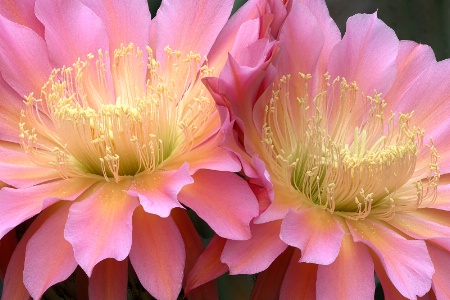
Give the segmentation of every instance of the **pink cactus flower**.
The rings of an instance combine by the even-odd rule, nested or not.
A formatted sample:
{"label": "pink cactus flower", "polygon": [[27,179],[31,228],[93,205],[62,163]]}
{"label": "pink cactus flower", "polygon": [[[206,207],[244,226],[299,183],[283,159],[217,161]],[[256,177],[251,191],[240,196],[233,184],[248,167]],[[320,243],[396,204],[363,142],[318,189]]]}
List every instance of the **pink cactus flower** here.
{"label": "pink cactus flower", "polygon": [[[229,268],[230,274],[259,274],[253,292],[253,299],[373,299],[375,290],[374,272],[381,283],[387,299],[416,299],[432,290],[438,299],[449,299],[450,281],[447,271],[450,265],[450,117],[450,60],[437,62],[430,47],[410,41],[399,41],[393,30],[377,18],[377,14],[352,16],[348,21],[345,34],[342,38],[323,1],[293,0],[284,7],[287,15],[276,37],[280,44],[279,54],[274,61],[277,71],[276,76],[266,64],[253,65],[251,60],[230,58],[219,78],[207,81],[218,103],[229,110],[232,117],[226,143],[239,157],[259,199],[262,213],[252,224],[252,238],[246,241],[231,241],[217,237],[200,258],[189,277],[189,287],[194,287],[215,277]],[[260,85],[248,84],[250,78],[257,78]],[[273,85],[265,88],[273,76]]]}
{"label": "pink cactus flower", "polygon": [[24,221],[28,227],[11,256],[1,260],[9,263],[5,275],[2,299],[39,299],[51,285],[67,279],[79,265],[89,277],[89,297],[93,299],[126,299],[129,260],[144,288],[157,299],[175,299],[180,293],[185,272],[189,271],[203,248],[201,241],[183,208],[190,207],[223,238],[241,240],[250,238],[250,220],[258,215],[258,202],[246,181],[235,174],[242,167],[237,157],[219,146],[224,136],[219,114],[214,101],[201,82],[204,77],[218,75],[226,61],[228,52],[246,48],[253,43],[274,47],[274,43],[240,26],[246,21],[260,22],[261,14],[256,2],[250,3],[227,23],[234,1],[164,0],[155,18],[151,20],[146,1],[50,0],[0,2],[0,184],[0,222],[1,254],[8,253],[15,243],[14,229]]}

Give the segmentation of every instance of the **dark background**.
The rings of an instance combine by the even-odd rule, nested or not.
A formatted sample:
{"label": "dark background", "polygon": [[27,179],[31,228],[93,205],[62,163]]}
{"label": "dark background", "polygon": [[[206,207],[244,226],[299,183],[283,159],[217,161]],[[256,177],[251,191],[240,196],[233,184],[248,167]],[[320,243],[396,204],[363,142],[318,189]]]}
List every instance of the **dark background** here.
{"label": "dark background", "polygon": [[[450,57],[450,0],[326,0],[332,17],[340,28],[343,34],[345,30],[345,23],[348,17],[357,13],[372,13],[378,10],[378,17],[394,29],[400,39],[409,40],[413,40],[420,43],[429,45],[434,49],[437,60],[442,60]],[[161,1],[148,0],[153,17]],[[245,0],[236,0],[234,11],[247,1]]]}

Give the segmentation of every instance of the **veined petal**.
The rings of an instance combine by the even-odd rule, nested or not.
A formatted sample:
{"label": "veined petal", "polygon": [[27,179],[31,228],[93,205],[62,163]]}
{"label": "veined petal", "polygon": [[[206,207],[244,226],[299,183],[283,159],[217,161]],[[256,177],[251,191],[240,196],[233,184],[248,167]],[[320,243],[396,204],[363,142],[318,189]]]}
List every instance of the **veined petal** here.
{"label": "veined petal", "polygon": [[[280,240],[279,236],[281,221],[274,221],[262,224],[251,224],[252,234],[252,238],[245,241],[240,241],[228,240],[225,246],[221,257],[221,261],[227,264],[230,270],[230,274],[252,274],[260,272],[266,269],[288,246]],[[264,252],[260,250],[264,248]]]}
{"label": "veined petal", "polygon": [[100,17],[108,34],[110,49],[117,49],[121,47],[121,44],[128,45],[131,41],[143,51],[148,44],[150,30],[150,26],[151,16],[148,7],[148,2],[144,0],[121,1],[115,0],[111,1],[105,0],[98,1],[94,0],[81,0],[85,5],[91,9],[94,13]]}
{"label": "veined petal", "polygon": [[79,58],[83,58],[90,53],[96,53],[101,48],[103,52],[108,50],[108,36],[104,26],[101,20],[91,9],[87,7],[78,0],[67,1],[61,0],[36,0],[36,15],[45,27],[45,37],[51,60],[56,66],[71,66]]}
{"label": "veined petal", "polygon": [[132,237],[132,216],[135,209],[139,204],[137,199],[127,194],[126,191],[132,183],[128,180],[124,180],[120,182],[102,182],[92,189],[86,197],[75,203],[71,207],[69,211],[69,217],[65,228],[64,237],[72,244],[77,262],[81,266],[88,276],[90,276],[95,265],[102,260],[106,258],[113,258],[117,260],[124,260],[128,255],[131,247]]}
{"label": "veined petal", "polygon": [[185,291],[187,295],[192,290],[222,275],[229,270],[228,269],[227,265],[221,262],[220,259],[223,249],[227,240],[215,235],[211,240],[203,253],[199,257],[192,269],[189,273],[187,278]]}
{"label": "veined petal", "polygon": [[396,58],[398,53],[399,41],[395,34],[395,32],[384,23],[378,19],[376,13],[370,15],[360,14],[350,17],[347,22],[346,32],[341,42],[336,45],[330,55],[329,62],[329,71],[332,78],[339,76],[343,77],[349,82],[356,81],[360,89],[369,95],[375,90],[379,93],[386,94],[392,85],[396,75]]}
{"label": "veined petal", "polygon": [[318,267],[317,276],[317,299],[368,299],[372,298],[375,292],[375,286],[373,278],[374,270],[373,262],[369,251],[365,245],[361,243],[355,243],[349,234],[343,237],[340,253],[332,264]]}
{"label": "veined petal", "polygon": [[43,26],[36,17],[34,10],[35,4],[35,0],[28,0],[18,1],[10,0],[0,1],[0,14],[1,14],[10,20],[14,22],[30,28],[43,38],[44,36],[44,28]]}
{"label": "veined petal", "polygon": [[286,243],[301,250],[302,256],[299,262],[314,263],[324,265],[329,265],[335,260],[339,253],[344,232],[340,224],[335,217],[328,212],[320,208],[310,208],[297,211],[291,211],[287,214],[282,223],[280,237]]}
{"label": "veined petal", "polygon": [[156,24],[157,40],[157,59],[164,63],[164,47],[169,46],[173,49],[179,50],[187,54],[191,51],[202,56],[207,55],[217,36],[225,24],[231,11],[233,4],[232,0],[217,1],[199,0],[186,1],[180,0],[164,0],[161,5],[154,20]]}
{"label": "veined petal", "polygon": [[27,244],[25,256],[25,262],[23,271],[24,283],[31,296],[35,299],[39,299],[49,287],[68,278],[77,267],[71,244],[64,239],[64,228],[67,220],[70,203],[66,203],[54,212],[32,236]]}
{"label": "veined petal", "polygon": [[108,258],[97,264],[94,268],[91,276],[89,279],[89,299],[100,299],[121,300],[127,298],[128,270],[128,259],[124,259],[123,261],[118,261],[114,259]]}
{"label": "veined petal", "polygon": [[367,219],[363,221],[354,221],[346,220],[349,228],[355,242],[363,242],[374,251],[379,258],[389,278],[400,293],[407,298],[414,299],[418,296],[422,296],[431,288],[431,279],[434,272],[433,266],[424,241],[418,240],[407,240],[389,229],[376,222]]}
{"label": "veined petal", "polygon": [[436,64],[436,59],[433,50],[429,46],[410,41],[400,41],[397,59],[397,65],[398,71],[393,85],[386,97],[386,111],[401,111],[408,112],[403,110],[402,106],[406,104],[409,100],[403,98],[404,94],[416,83],[416,80],[420,80],[422,73]]}
{"label": "veined petal", "polygon": [[42,86],[47,80],[51,72],[51,68],[49,60],[45,41],[35,32],[29,28],[10,21],[0,14],[0,71],[3,77],[9,84],[20,96],[24,96],[33,92],[37,92],[41,90]]}
{"label": "veined petal", "polygon": [[[317,70],[317,65],[324,43],[324,37],[321,29],[316,19],[309,9],[298,1],[293,1],[291,9],[280,31],[280,51],[279,72],[281,75],[294,74],[301,72],[307,74],[315,74]],[[297,22],[300,18],[303,22]]]}
{"label": "veined petal", "polygon": [[280,292],[280,300],[285,300],[294,299],[303,300],[316,299],[316,282],[317,270],[318,266],[316,264],[300,263],[298,262],[301,256],[300,251],[296,250],[287,269]]}
{"label": "veined petal", "polygon": [[139,175],[134,178],[130,188],[126,191],[130,196],[138,197],[143,208],[146,212],[165,217],[169,216],[171,210],[176,207],[184,207],[177,201],[177,196],[183,187],[194,182],[188,171],[188,164],[183,164],[179,170],[173,171],[163,171]]}
{"label": "veined petal", "polygon": [[175,223],[171,217],[163,218],[159,216],[146,213],[143,209],[137,208],[133,217],[133,241],[130,253],[130,260],[136,273],[145,289],[153,296],[158,299],[176,299],[181,289],[186,256],[182,237]]}
{"label": "veined petal", "polygon": [[407,298],[400,294],[400,293],[397,289],[393,284],[386,273],[384,268],[381,262],[379,260],[377,256],[373,257],[374,262],[374,266],[375,272],[380,281],[385,299],[388,300],[407,300]]}
{"label": "veined petal", "polygon": [[258,213],[258,204],[255,196],[245,180],[233,173],[213,171],[209,170],[200,170],[193,175],[194,184],[185,186],[181,191],[179,195],[179,201],[192,209],[214,229],[217,234],[225,238],[236,239],[243,240],[251,237],[249,223]]}
{"label": "veined petal", "polygon": [[0,190],[0,211],[3,211],[0,215],[0,237],[19,224],[37,214],[46,208],[60,200],[74,200],[84,192],[94,181],[89,179],[75,178],[70,179],[61,180],[43,184],[27,188],[16,189],[5,187]]}

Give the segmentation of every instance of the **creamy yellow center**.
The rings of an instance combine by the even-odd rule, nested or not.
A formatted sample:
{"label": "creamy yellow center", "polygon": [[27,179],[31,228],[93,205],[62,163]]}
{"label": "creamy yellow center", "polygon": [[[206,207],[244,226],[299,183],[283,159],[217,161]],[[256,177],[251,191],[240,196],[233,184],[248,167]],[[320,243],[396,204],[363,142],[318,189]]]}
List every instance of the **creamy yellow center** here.
{"label": "creamy yellow center", "polygon": [[201,56],[191,53],[185,56],[166,47],[166,61],[163,67],[154,57],[151,49],[147,48],[148,62],[144,63],[141,51],[131,45],[115,50],[111,64],[106,63],[110,54],[99,51],[97,60],[91,54],[86,61],[78,60],[73,66],[54,70],[41,92],[41,98],[37,99],[32,94],[26,98],[27,109],[23,111],[20,126],[23,147],[36,164],[57,168],[63,177],[80,176],[102,176],[107,180],[113,178],[117,181],[122,176],[132,176],[145,171],[153,171],[172,158],[188,151],[208,135],[218,122],[215,118],[210,118],[215,112],[214,102],[203,89],[199,81],[212,71],[205,66],[201,67]]}
{"label": "creamy yellow center", "polygon": [[386,104],[379,93],[372,97],[363,95],[355,83],[348,84],[344,78],[338,78],[329,84],[329,75],[325,76],[323,88],[312,100],[308,95],[310,75],[300,73],[295,83],[295,88],[290,86],[290,76],[283,77],[272,91],[272,97],[266,107],[263,131],[264,155],[269,167],[272,179],[298,192],[302,204],[319,206],[331,212],[354,220],[363,219],[369,216],[381,219],[389,219],[397,212],[414,211],[424,200],[432,202],[435,198],[439,172],[437,161],[438,155],[432,143],[428,147],[431,154],[431,161],[429,165],[429,174],[415,175],[416,159],[422,146],[423,129],[410,126],[413,113],[385,116],[384,108]]}

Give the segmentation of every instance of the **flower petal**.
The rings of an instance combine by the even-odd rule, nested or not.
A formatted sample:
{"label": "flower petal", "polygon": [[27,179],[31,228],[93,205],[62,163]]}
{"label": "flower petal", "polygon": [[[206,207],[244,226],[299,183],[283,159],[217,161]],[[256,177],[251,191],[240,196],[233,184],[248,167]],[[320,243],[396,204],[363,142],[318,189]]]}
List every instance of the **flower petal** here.
{"label": "flower petal", "polygon": [[[251,225],[252,233],[252,238],[245,241],[240,241],[228,240],[225,246],[221,257],[221,261],[227,264],[230,269],[230,274],[252,274],[260,272],[266,269],[288,246],[280,240],[279,235],[281,221],[274,221],[268,223],[253,225]],[[264,248],[264,252],[260,250]]]}
{"label": "flower petal", "polygon": [[73,179],[62,180],[22,189],[4,188],[0,190],[0,219],[0,237],[19,224],[37,214],[46,208],[60,200],[74,200],[86,190],[94,182],[90,179],[72,178]]}
{"label": "flower petal", "polygon": [[133,217],[133,241],[130,253],[130,260],[137,275],[144,288],[153,296],[158,299],[176,299],[181,289],[183,277],[183,272],[185,264],[185,253],[183,240],[175,223],[171,217],[163,218],[156,215],[146,213],[143,209],[137,208]]}
{"label": "flower petal", "polygon": [[422,296],[431,288],[431,279],[434,272],[434,269],[424,241],[418,240],[407,240],[379,223],[367,219],[363,221],[354,221],[346,220],[349,228],[355,242],[363,242],[372,249],[379,258],[389,278],[401,294],[407,298],[414,299],[418,296]]}
{"label": "flower petal", "polygon": [[429,239],[443,236],[448,237],[450,236],[450,212],[440,210],[423,208],[407,214],[398,213],[389,223],[391,225],[412,237],[416,239]]}
{"label": "flower petal", "polygon": [[[316,74],[317,66],[321,51],[324,45],[324,37],[321,29],[316,19],[309,9],[298,1],[293,1],[291,9],[286,19],[284,24],[281,28],[279,37],[280,43],[280,58],[278,67],[280,75],[295,74],[299,72],[307,74]],[[300,18],[303,22],[297,22]]]}
{"label": "flower petal", "polygon": [[3,77],[16,92],[21,96],[28,95],[32,92],[39,92],[51,73],[51,67],[49,62],[47,50],[45,41],[35,32],[29,28],[23,26],[8,20],[0,14],[0,71]]}
{"label": "flower petal", "polygon": [[18,94],[4,79],[0,72],[0,93],[2,96],[2,100],[0,103],[0,140],[12,142],[19,143],[19,138],[20,130],[18,125],[20,121],[20,111],[26,108],[23,102],[23,97]]}
{"label": "flower petal", "polygon": [[185,0],[164,0],[161,5],[154,20],[156,22],[157,42],[157,60],[161,62],[165,62],[165,58],[164,48],[169,45],[172,49],[182,51],[185,55],[192,51],[203,56],[207,55],[217,36],[225,24],[230,14],[233,4],[232,0],[217,1],[199,0],[183,1]]}
{"label": "flower petal", "polygon": [[151,17],[147,1],[143,0],[122,1],[116,0],[111,1],[105,0],[81,0],[85,5],[91,9],[94,13],[100,17],[106,29],[108,36],[110,49],[117,49],[121,47],[121,44],[127,45],[132,42],[142,50],[144,50],[148,43],[150,32],[150,25]]}
{"label": "flower petal", "polygon": [[66,203],[53,213],[34,234],[27,243],[24,268],[23,273],[24,279],[24,283],[31,296],[35,299],[39,299],[49,287],[68,278],[73,273],[77,266],[71,244],[64,239],[64,229],[67,219],[70,203]]}
{"label": "flower petal", "polygon": [[125,192],[131,183],[127,179],[120,182],[102,182],[92,189],[87,196],[80,201],[73,204],[69,211],[69,217],[66,225],[64,234],[66,239],[72,244],[77,262],[81,266],[88,276],[90,276],[95,265],[102,260],[106,258],[113,258],[117,260],[124,260],[128,255],[131,247],[132,237],[132,216],[135,209],[139,204],[137,199],[129,195]]}
{"label": "flower petal", "polygon": [[0,2],[0,13],[7,18],[15,23],[17,23],[30,28],[43,38],[44,36],[44,28],[35,15],[34,9],[35,5],[35,0],[24,0],[20,1],[6,0]]}
{"label": "flower petal", "polygon": [[350,17],[347,22],[346,32],[341,42],[335,46],[330,55],[329,62],[329,71],[332,79],[338,76],[344,77],[349,82],[355,81],[360,89],[366,94],[370,94],[375,90],[379,93],[386,94],[392,85],[396,75],[396,60],[398,52],[399,41],[393,30],[377,18],[377,13],[370,15],[360,14]]}
{"label": "flower petal", "polygon": [[104,51],[108,51],[108,36],[104,26],[100,18],[90,9],[83,4],[78,0],[67,1],[61,0],[36,0],[36,5],[35,9],[37,17],[45,25],[45,37],[51,61],[57,66],[72,66],[80,57],[84,60],[87,54],[92,53],[96,53],[100,48]]}
{"label": "flower petal", "polygon": [[231,153],[225,149],[219,146],[223,137],[222,132],[219,132],[212,137],[183,155],[177,156],[164,163],[164,167],[171,169],[173,167],[177,168],[185,162],[189,162],[189,173],[193,174],[200,169],[206,169],[220,171],[239,172],[241,169],[241,165],[236,157]]}
{"label": "flower petal", "polygon": [[276,258],[274,262],[270,265],[268,269],[258,274],[255,283],[254,287],[252,291],[251,299],[279,299],[280,290],[285,276],[286,271],[292,258],[293,253],[295,248],[289,246],[281,255]]}
{"label": "flower petal", "polygon": [[336,259],[332,264],[318,267],[317,276],[317,299],[368,299],[372,298],[375,292],[375,286],[373,278],[374,268],[372,258],[369,251],[365,245],[360,243],[355,243],[352,239],[350,235],[344,235],[340,252]]}
{"label": "flower petal", "polygon": [[228,266],[220,261],[220,256],[227,240],[215,235],[211,240],[203,253],[199,257],[192,269],[189,273],[187,277],[185,292],[187,295],[192,290],[222,275],[228,271]]}
{"label": "flower petal", "polygon": [[[200,255],[204,252],[204,247],[202,241],[193,224],[186,210],[184,209],[175,209],[170,213],[177,226],[183,239],[186,253],[185,274],[189,274],[198,260]],[[218,298],[217,291],[217,287],[215,282],[211,282],[202,285],[197,288],[195,287],[187,287],[188,283],[187,275],[185,276],[184,285],[184,291],[185,295],[189,293],[189,299],[196,299],[197,295],[201,300],[205,297],[214,299]],[[195,289],[192,292],[191,289]],[[219,258],[217,259],[220,263]],[[211,245],[210,241],[209,245]]]}
{"label": "flower petal", "polygon": [[298,262],[301,256],[300,251],[296,250],[287,269],[280,292],[280,300],[284,300],[295,299],[301,300],[316,299],[316,286],[317,266],[316,264],[300,263]]}
{"label": "flower petal", "polygon": [[94,268],[91,276],[89,280],[89,299],[98,299],[119,300],[127,298],[128,270],[128,258],[122,261],[118,261],[114,259],[108,258],[98,263]]}
{"label": "flower petal", "polygon": [[320,208],[311,208],[298,211],[291,211],[287,214],[282,223],[280,237],[286,243],[301,250],[303,254],[299,262],[314,263],[324,265],[328,265],[332,263],[338,255],[341,245],[342,239],[344,235],[344,231],[336,218],[327,211]]}
{"label": "flower petal", "polygon": [[169,216],[171,210],[176,207],[184,207],[177,201],[177,196],[183,187],[194,182],[188,171],[188,164],[183,164],[179,170],[173,171],[161,171],[139,175],[134,178],[130,188],[126,191],[130,195],[139,198],[141,204],[146,212],[165,217]]}
{"label": "flower petal", "polygon": [[398,111],[406,113],[410,111],[404,111],[401,107],[410,100],[403,99],[404,94],[415,84],[416,80],[420,80],[422,73],[429,68],[437,63],[432,49],[431,47],[411,41],[400,41],[399,50],[397,60],[398,71],[393,85],[389,92],[385,97],[387,105],[385,109],[386,112],[393,111]]}
{"label": "flower petal", "polygon": [[12,256],[6,272],[5,279],[3,282],[2,300],[12,299],[17,300],[29,300],[30,296],[24,284],[24,278],[23,274],[25,259],[26,248],[29,240],[48,218],[54,213],[58,206],[57,204],[56,206],[52,206],[41,212],[28,228],[20,240]]}
{"label": "flower petal", "polygon": [[251,237],[249,224],[252,218],[258,214],[258,204],[255,196],[245,180],[233,173],[213,171],[211,170],[200,170],[193,175],[194,184],[185,186],[181,191],[179,195],[180,202],[194,210],[198,215],[208,223],[217,234],[225,238],[236,239],[247,239]]}

